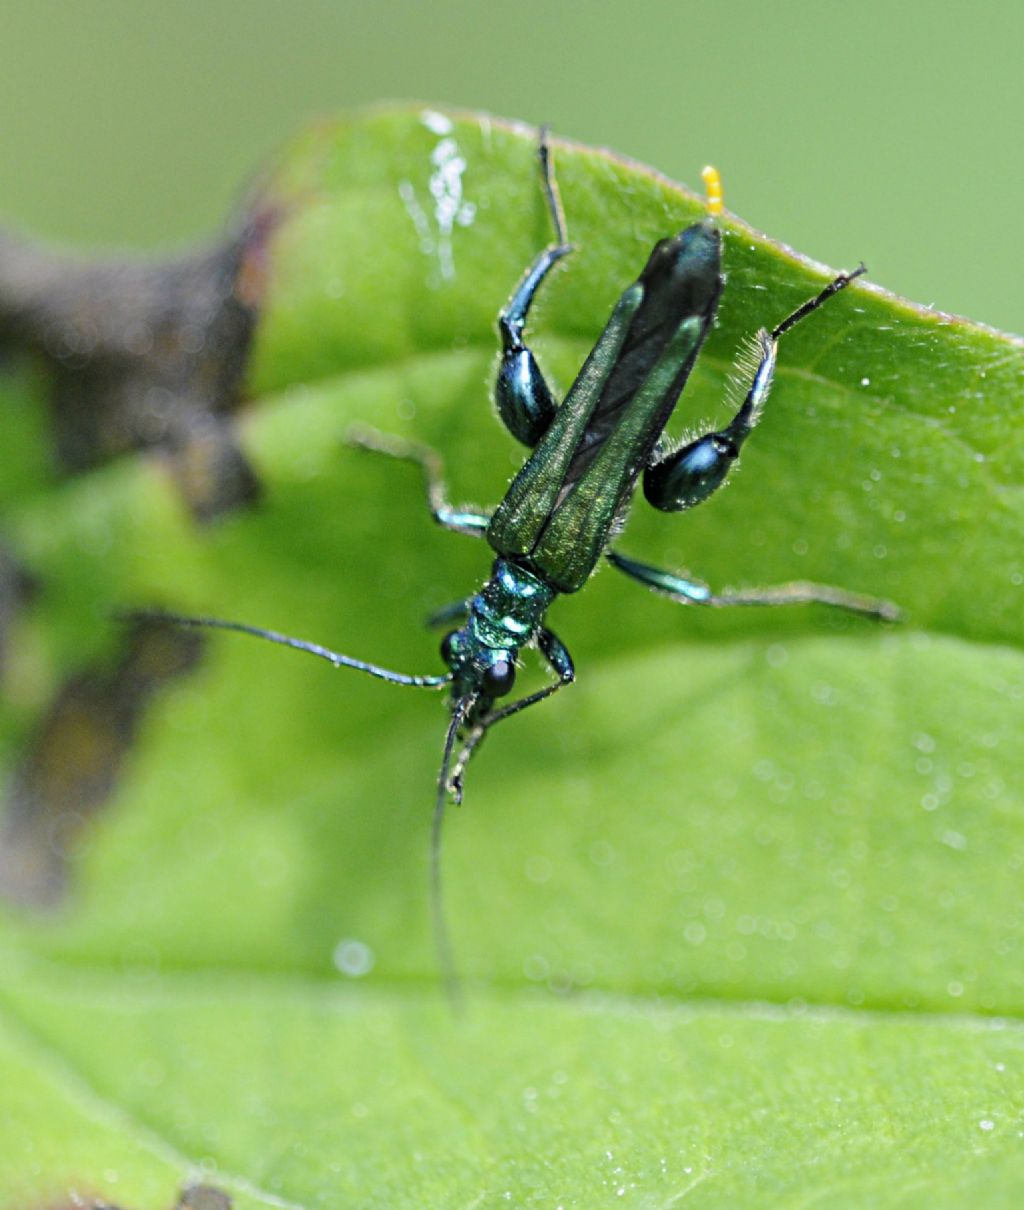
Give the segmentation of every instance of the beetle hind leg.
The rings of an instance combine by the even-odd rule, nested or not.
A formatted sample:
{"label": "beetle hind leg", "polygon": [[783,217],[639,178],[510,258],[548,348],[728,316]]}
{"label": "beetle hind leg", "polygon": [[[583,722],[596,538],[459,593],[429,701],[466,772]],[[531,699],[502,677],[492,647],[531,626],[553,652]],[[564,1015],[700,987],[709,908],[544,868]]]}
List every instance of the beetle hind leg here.
{"label": "beetle hind leg", "polygon": [[501,420],[512,435],[526,446],[533,448],[547,429],[557,409],[555,398],[545,379],[534,354],[523,338],[527,317],[536,293],[554,265],[572,250],[567,240],[564,216],[558,195],[545,126],[541,131],[538,152],[543,191],[557,240],[539,253],[523,277],[498,320],[502,348],[495,386],[495,401]]}
{"label": "beetle hind leg", "polygon": [[776,364],[778,341],[788,331],[866,271],[862,264],[854,272],[838,274],[823,290],[800,306],[770,331],[763,329],[757,333],[753,346],[754,362],[750,385],[742,404],[729,424],[719,431],[704,434],[680,448],[658,458],[644,469],[643,488],[647,501],[662,511],[682,511],[700,504],[723,485],[745,442],[757,424],[770,391]]}

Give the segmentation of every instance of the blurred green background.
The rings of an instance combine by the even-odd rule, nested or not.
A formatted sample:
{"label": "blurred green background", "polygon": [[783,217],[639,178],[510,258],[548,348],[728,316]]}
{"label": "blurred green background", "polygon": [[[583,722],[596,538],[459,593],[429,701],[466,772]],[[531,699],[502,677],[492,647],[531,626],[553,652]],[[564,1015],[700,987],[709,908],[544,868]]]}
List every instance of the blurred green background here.
{"label": "blurred green background", "polygon": [[223,223],[242,184],[290,133],[311,118],[381,99],[426,99],[554,125],[558,134],[614,148],[693,185],[708,159],[722,168],[729,207],[773,236],[835,266],[867,261],[873,279],[911,298],[1017,332],[1024,330],[1024,302],[1016,268],[1021,258],[1012,232],[1024,198],[1020,121],[1024,106],[1024,7],[1007,1],[979,4],[806,0],[769,5],[743,0],[632,0],[630,4],[524,0],[518,4],[455,0],[362,4],[309,0],[104,0],[98,3],[5,0],[0,25],[0,220],[75,246],[166,247],[210,235]]}

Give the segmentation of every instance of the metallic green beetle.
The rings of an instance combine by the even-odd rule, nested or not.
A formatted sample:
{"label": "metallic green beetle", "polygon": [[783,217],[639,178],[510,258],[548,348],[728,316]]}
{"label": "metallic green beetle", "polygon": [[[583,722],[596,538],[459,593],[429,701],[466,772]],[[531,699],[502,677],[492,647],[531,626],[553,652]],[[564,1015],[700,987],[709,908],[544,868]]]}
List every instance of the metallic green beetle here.
{"label": "metallic green beetle", "polygon": [[[440,832],[447,796],[461,800],[463,769],[491,726],[538,702],[575,680],[570,652],[543,621],[555,597],[582,589],[602,557],[627,576],[682,603],[708,606],[822,603],[888,620],[898,616],[893,604],[830,587],[801,583],[717,596],[704,585],[635,561],[609,548],[641,476],[646,500],[663,511],[682,511],[703,502],[722,485],[759,417],[771,386],[779,337],[866,270],[843,273],[774,328],[757,333],[757,365],[743,403],[729,424],[673,450],[662,448],[662,434],[715,317],[722,288],[721,235],[714,216],[721,207],[717,175],[709,171],[709,217],[658,243],[636,282],[627,288],[560,407],[522,335],[532,300],[553,266],[570,251],[545,131],[538,146],[542,185],[557,240],[535,258],[499,319],[502,350],[495,391],[498,413],[511,434],[533,450],[492,516],[458,511],[448,505],[440,457],[430,449],[368,431],[351,435],[352,444],[419,464],[424,473],[432,516],[444,528],[485,538],[496,554],[490,577],[476,594],[437,613],[432,623],[462,623],[446,635],[441,650],[447,673],[411,677],[272,631],[219,619],[148,613],[175,624],[236,630],[292,647],[397,684],[450,688],[451,712],[438,780],[433,829],[432,860],[436,928],[443,961],[450,973],[451,963],[440,907]],[[500,706],[513,689],[520,650],[535,643],[557,679],[544,688]]]}

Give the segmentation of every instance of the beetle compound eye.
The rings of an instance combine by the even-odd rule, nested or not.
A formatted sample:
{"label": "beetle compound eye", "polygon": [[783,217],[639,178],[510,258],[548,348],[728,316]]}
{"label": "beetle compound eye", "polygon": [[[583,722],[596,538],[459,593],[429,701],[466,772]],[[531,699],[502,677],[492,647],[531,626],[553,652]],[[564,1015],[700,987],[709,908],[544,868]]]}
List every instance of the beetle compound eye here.
{"label": "beetle compound eye", "polygon": [[458,656],[459,642],[459,631],[452,631],[444,636],[440,645],[440,651],[441,657],[444,662],[449,668],[453,668]]}
{"label": "beetle compound eye", "polygon": [[510,692],[515,682],[515,666],[510,660],[498,659],[483,671],[483,685],[485,690],[489,695],[497,697],[503,696]]}

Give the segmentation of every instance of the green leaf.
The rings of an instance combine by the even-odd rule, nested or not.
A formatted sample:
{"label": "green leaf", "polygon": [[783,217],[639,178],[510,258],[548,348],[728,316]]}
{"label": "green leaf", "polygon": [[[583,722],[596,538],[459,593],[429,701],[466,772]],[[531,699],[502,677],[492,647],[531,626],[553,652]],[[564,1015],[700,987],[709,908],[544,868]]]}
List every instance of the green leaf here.
{"label": "green leaf", "polygon": [[[60,1204],[74,1189],[133,1210],[160,1210],[197,1174],[246,1207],[601,1206],[1017,1206],[1024,1191],[1024,905],[1022,568],[1022,342],[857,284],[782,342],[776,388],[732,487],[694,514],[671,518],[637,506],[621,544],[634,557],[697,574],[718,588],[806,578],[896,600],[907,622],[885,629],[818,608],[700,612],[654,597],[608,570],[551,614],[577,660],[577,686],[496,730],[468,773],[466,805],[447,820],[445,890],[469,1004],[456,1018],[440,993],[427,904],[427,835],[445,713],[440,697],[386,685],[235,636],[213,636],[201,671],[167,689],[147,717],[111,803],[71,852],[72,897],[46,920],[8,909],[0,920],[0,1205]],[[157,604],[265,625],[411,672],[437,671],[436,638],[420,625],[426,612],[473,590],[488,572],[488,548],[432,527],[415,471],[342,446],[353,421],[428,441],[445,454],[454,498],[493,506],[521,458],[487,402],[495,355],[494,319],[528,261],[551,237],[537,183],[534,132],[493,120],[399,109],[314,129],[283,156],[253,205],[274,217],[242,439],[267,488],[264,506],[198,532],[156,459],[126,460],[62,484],[19,485],[5,526],[46,588],[19,629],[1,740],[10,763],[61,678],[116,647],[111,607]],[[558,178],[576,251],[546,289],[532,328],[541,360],[563,390],[653,242],[701,214],[700,199],[640,167],[590,149],[556,143]],[[722,390],[742,337],[783,317],[828,275],[730,218],[721,318],[678,409],[677,431],[726,414]]]}

